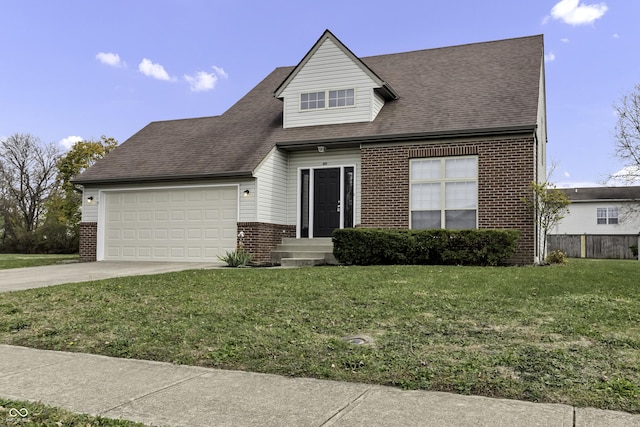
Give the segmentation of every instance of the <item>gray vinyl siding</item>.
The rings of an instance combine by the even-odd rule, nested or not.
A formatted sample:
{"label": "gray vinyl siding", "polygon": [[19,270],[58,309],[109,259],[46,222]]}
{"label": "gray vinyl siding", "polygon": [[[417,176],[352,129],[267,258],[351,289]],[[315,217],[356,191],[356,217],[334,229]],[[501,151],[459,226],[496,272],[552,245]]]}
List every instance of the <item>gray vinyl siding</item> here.
{"label": "gray vinyl siding", "polygon": [[[85,187],[83,191],[82,203],[81,212],[82,215],[81,220],[83,222],[97,222],[99,213],[98,207],[99,203],[99,193],[98,189],[94,188],[87,188]],[[93,201],[89,202],[88,199],[89,197],[93,197]]]}
{"label": "gray vinyl siding", "polygon": [[274,148],[254,173],[257,179],[256,198],[257,213],[255,221],[276,224],[287,224],[287,181],[288,177],[287,173],[288,159],[287,153]]}
{"label": "gray vinyl siding", "polygon": [[298,193],[298,174],[300,169],[311,168],[325,168],[345,166],[355,166],[356,179],[355,186],[355,224],[360,224],[360,217],[361,182],[360,178],[361,172],[361,157],[359,149],[342,149],[340,150],[328,150],[324,153],[319,153],[316,151],[307,151],[291,153],[289,160],[287,195],[287,214],[288,220],[287,224],[292,225],[297,225]]}
{"label": "gray vinyl siding", "polygon": [[[362,122],[367,122],[371,120],[374,109],[373,89],[376,83],[336,45],[330,40],[326,40],[313,55],[289,84],[282,94],[284,98],[284,127],[288,128],[317,125]],[[355,89],[355,106],[306,110],[300,110],[300,94],[305,93],[344,89]]]}
{"label": "gray vinyl siding", "polygon": [[377,116],[380,111],[384,105],[385,102],[383,98],[372,90],[373,94],[373,104],[371,121],[373,121]]}

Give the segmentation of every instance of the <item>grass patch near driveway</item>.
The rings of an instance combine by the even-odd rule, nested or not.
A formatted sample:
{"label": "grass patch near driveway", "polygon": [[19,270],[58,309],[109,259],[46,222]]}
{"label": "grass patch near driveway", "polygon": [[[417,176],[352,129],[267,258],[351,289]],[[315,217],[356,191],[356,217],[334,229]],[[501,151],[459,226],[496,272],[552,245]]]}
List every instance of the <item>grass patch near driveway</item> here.
{"label": "grass patch near driveway", "polygon": [[47,265],[56,264],[65,262],[78,261],[78,255],[61,254],[63,255],[54,254],[0,254],[0,269],[6,269],[28,267]]}
{"label": "grass patch near driveway", "polygon": [[[439,266],[332,267],[293,269],[235,269],[195,270],[151,276],[128,277],[0,294],[0,343],[203,366],[397,386],[406,389],[424,389],[640,412],[640,262],[628,261],[570,260],[569,265],[546,267],[461,267]],[[340,338],[361,333],[375,340],[362,346],[345,342]]]}
{"label": "grass patch near driveway", "polygon": [[74,413],[63,409],[46,405],[39,403],[9,400],[0,398],[0,425],[9,427],[13,426],[28,427],[39,427],[43,426],[62,427],[145,427],[144,424],[125,420],[100,417]]}

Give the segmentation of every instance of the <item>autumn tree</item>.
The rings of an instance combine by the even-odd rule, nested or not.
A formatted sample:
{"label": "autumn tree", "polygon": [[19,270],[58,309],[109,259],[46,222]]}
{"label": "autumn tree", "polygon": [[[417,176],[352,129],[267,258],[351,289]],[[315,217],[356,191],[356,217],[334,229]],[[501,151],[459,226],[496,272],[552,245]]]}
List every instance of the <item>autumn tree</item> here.
{"label": "autumn tree", "polygon": [[3,250],[25,253],[32,253],[37,251],[37,238],[36,231],[43,223],[46,212],[46,203],[56,188],[56,176],[57,170],[56,163],[59,157],[59,150],[55,144],[42,144],[39,139],[28,134],[15,134],[0,141],[0,213],[3,217],[4,227],[1,244]]}
{"label": "autumn tree", "polygon": [[47,219],[46,228],[50,235],[54,235],[59,247],[54,250],[50,247],[50,251],[63,251],[67,252],[72,249],[77,251],[77,246],[82,200],[81,190],[74,185],[71,180],[118,146],[118,142],[113,138],[103,136],[98,140],[84,140],[75,143],[69,151],[57,161],[57,191],[48,203],[49,212]]}

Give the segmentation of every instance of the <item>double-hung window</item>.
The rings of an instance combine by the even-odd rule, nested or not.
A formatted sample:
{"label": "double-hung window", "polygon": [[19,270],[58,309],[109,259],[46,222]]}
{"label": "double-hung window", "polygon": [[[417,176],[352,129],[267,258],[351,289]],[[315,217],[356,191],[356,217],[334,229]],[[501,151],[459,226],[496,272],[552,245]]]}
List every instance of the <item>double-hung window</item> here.
{"label": "double-hung window", "polygon": [[616,207],[610,207],[608,208],[597,208],[597,225],[608,224],[619,224],[619,209]]}
{"label": "double-hung window", "polygon": [[410,223],[412,229],[432,229],[436,228],[459,229],[472,229],[477,228],[477,156],[461,157],[414,159],[410,161]]}

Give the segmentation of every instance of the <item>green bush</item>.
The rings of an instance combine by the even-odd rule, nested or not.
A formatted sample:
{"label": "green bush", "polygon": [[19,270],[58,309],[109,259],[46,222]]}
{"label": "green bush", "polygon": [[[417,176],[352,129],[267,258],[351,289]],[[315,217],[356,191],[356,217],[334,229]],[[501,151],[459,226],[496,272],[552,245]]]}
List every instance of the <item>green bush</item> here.
{"label": "green bush", "polygon": [[638,245],[634,245],[630,246],[630,249],[634,257],[638,257]]}
{"label": "green bush", "polygon": [[340,263],[355,265],[381,265],[404,264],[433,265],[439,264],[452,265],[495,265],[504,264],[516,251],[520,232],[515,230],[445,230],[441,229],[427,230],[394,230],[386,229],[353,228],[335,230],[333,235],[334,255]]}

